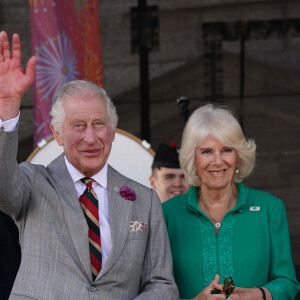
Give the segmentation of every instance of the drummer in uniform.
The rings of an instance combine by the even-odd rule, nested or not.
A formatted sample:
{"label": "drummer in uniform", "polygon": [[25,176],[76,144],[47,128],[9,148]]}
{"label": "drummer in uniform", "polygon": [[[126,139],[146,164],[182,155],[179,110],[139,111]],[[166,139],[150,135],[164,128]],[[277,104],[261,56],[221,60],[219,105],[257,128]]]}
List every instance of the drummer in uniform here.
{"label": "drummer in uniform", "polygon": [[161,142],[158,147],[156,154],[153,161],[152,168],[152,173],[150,177],[150,184],[153,189],[155,189],[159,196],[162,203],[171,198],[177,195],[185,193],[190,188],[186,181],[182,168],[181,170],[178,156],[179,152],[174,142],[170,146]]}

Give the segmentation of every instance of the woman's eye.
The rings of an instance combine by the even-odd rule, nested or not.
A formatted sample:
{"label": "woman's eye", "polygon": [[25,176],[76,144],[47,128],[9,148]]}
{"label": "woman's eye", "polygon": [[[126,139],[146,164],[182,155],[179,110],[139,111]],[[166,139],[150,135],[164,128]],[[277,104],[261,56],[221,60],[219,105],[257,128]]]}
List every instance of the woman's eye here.
{"label": "woman's eye", "polygon": [[224,152],[227,153],[231,153],[232,151],[232,149],[231,148],[228,148],[224,149]]}
{"label": "woman's eye", "polygon": [[212,152],[209,150],[204,150],[203,149],[202,154],[210,154]]}

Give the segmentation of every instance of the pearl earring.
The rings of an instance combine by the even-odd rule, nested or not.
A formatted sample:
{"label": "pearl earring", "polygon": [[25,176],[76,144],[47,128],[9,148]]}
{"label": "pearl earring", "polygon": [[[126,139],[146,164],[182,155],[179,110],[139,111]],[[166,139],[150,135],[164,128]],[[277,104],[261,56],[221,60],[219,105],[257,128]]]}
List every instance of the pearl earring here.
{"label": "pearl earring", "polygon": [[235,169],[235,173],[238,174],[239,172],[239,170],[237,169]]}

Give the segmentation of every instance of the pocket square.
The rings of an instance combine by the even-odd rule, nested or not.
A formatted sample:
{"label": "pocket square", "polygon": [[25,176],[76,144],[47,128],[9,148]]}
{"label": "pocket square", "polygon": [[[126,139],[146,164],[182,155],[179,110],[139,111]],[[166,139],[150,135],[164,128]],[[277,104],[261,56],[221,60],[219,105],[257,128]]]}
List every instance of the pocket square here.
{"label": "pocket square", "polygon": [[138,231],[142,231],[147,230],[147,224],[142,222],[143,221],[136,220],[138,221],[131,221],[129,231],[131,232]]}

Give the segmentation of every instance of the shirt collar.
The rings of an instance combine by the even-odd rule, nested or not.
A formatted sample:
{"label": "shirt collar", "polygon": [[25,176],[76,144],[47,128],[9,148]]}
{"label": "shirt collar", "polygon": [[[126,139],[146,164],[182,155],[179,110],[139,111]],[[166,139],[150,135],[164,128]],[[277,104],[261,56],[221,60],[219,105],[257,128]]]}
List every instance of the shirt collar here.
{"label": "shirt collar", "polygon": [[[107,189],[107,182],[108,164],[106,163],[100,171],[96,174],[91,177],[93,179],[102,187],[106,189]],[[77,170],[67,159],[65,155],[64,157],[66,165],[67,168],[74,184],[79,181],[80,181],[81,178],[85,177],[82,173]]]}
{"label": "shirt collar", "polygon": [[237,211],[241,213],[243,213],[244,212],[246,208],[247,200],[249,192],[249,190],[243,183],[239,183],[237,184],[238,190],[238,197],[236,206],[233,209],[233,211]]}
{"label": "shirt collar", "polygon": [[[237,211],[241,213],[245,212],[247,199],[249,192],[248,188],[242,183],[238,183],[237,185],[238,189],[238,197],[237,202],[235,206],[231,211]],[[202,213],[199,207],[198,200],[198,191],[199,187],[193,186],[188,190],[187,195],[188,199],[187,200],[187,204],[190,209],[194,212],[198,214]]]}
{"label": "shirt collar", "polygon": [[198,191],[199,187],[195,186],[191,186],[187,193],[187,204],[190,209],[195,213],[197,214],[201,214],[201,211],[199,207],[198,200]]}

